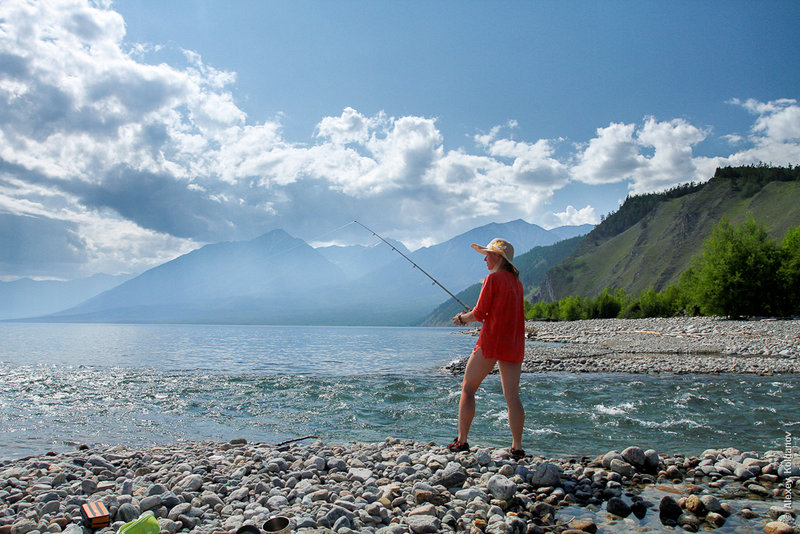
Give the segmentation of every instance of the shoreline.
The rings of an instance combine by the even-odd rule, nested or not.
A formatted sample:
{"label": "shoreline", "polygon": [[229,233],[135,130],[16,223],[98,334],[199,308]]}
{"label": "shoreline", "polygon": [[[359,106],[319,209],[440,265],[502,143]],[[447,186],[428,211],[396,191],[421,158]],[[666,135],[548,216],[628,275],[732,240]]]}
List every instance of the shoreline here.
{"label": "shoreline", "polygon": [[389,438],[376,443],[327,444],[303,439],[280,446],[235,439],[228,442],[191,442],[142,448],[81,446],[72,452],[50,453],[0,463],[0,531],[4,534],[64,533],[81,534],[79,506],[85,502],[102,501],[112,514],[112,525],[97,532],[110,534],[148,510],[158,518],[162,534],[185,532],[211,534],[233,533],[245,524],[260,526],[275,514],[289,516],[294,533],[367,532],[386,534],[437,532],[466,532],[490,534],[556,532],[657,532],[672,524],[689,531],[712,529],[722,533],[745,528],[789,533],[797,511],[797,497],[785,507],[786,488],[800,488],[800,449],[788,442],[785,449],[759,453],[710,449],[697,456],[657,454],[634,446],[589,457],[553,458],[530,456],[517,460],[510,458],[507,449],[474,446],[468,453],[452,454],[442,445]]}
{"label": "shoreline", "polygon": [[[675,318],[625,319],[598,319],[556,322],[548,321],[526,321],[526,339],[523,373],[556,372],[588,373],[613,372],[648,374],[663,373],[684,374],[688,373],[705,374],[736,373],[764,375],[800,373],[800,319],[759,319],[734,321],[717,317],[680,317]],[[468,356],[444,366],[446,371],[456,374],[463,373]],[[477,336],[478,329],[464,331]]]}

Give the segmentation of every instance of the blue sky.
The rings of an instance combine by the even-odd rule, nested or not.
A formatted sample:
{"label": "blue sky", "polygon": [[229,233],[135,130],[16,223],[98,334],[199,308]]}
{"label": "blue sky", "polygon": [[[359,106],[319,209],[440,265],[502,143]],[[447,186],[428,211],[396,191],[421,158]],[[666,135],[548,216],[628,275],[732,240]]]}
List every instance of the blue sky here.
{"label": "blue sky", "polygon": [[0,178],[0,278],[11,279],[22,276],[68,278],[92,274],[140,271],[210,242],[251,238],[277,227],[312,242],[370,242],[355,226],[333,231],[355,218],[412,248],[442,241],[478,225],[521,218],[546,227],[598,221],[628,194],[654,191],[688,181],[707,181],[717,166],[765,162],[800,164],[800,57],[796,27],[800,14],[799,2],[378,2],[158,1],[8,0],[0,5]]}

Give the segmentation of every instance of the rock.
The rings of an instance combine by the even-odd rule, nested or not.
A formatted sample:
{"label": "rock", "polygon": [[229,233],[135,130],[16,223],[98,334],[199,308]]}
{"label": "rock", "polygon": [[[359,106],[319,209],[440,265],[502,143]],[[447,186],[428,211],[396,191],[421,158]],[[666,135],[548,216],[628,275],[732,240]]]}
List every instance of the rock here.
{"label": "rock", "polygon": [[190,511],[192,506],[191,503],[183,503],[178,505],[171,510],[170,510],[168,514],[168,518],[174,521],[178,521],[180,516],[185,515]]}
{"label": "rock", "polygon": [[327,459],[326,466],[329,471],[333,470],[336,471],[346,471],[348,468],[347,464],[344,460],[339,458],[332,457]]}
{"label": "rock", "polygon": [[644,470],[650,473],[654,473],[659,469],[660,459],[658,453],[652,449],[648,449],[645,453],[645,463]]}
{"label": "rock", "polygon": [[210,491],[204,491],[200,496],[201,506],[204,506],[213,509],[218,505],[224,506],[223,500],[216,494]]}
{"label": "rock", "polygon": [[228,501],[241,501],[243,502],[248,500],[249,492],[249,488],[245,487],[241,487],[231,492],[228,496]]}
{"label": "rock", "polygon": [[371,470],[367,468],[350,468],[348,472],[348,478],[360,482],[364,483],[374,475]]}
{"label": "rock", "polygon": [[592,520],[588,519],[574,519],[568,523],[569,528],[575,530],[591,534],[595,534],[598,529],[597,525]]}
{"label": "rock", "polygon": [[500,521],[496,521],[488,525],[488,526],[485,530],[485,534],[508,534],[511,530],[509,525],[501,520]]}
{"label": "rock", "polygon": [[332,531],[339,532],[345,529],[350,529],[352,525],[350,518],[346,516],[340,516],[334,524],[332,528]]}
{"label": "rock", "polygon": [[700,522],[698,518],[693,514],[689,512],[685,512],[687,513],[683,513],[678,517],[677,522],[679,526],[683,527],[683,529],[692,532],[696,532],[699,530]]}
{"label": "rock", "polygon": [[203,478],[199,475],[190,475],[185,478],[181,481],[179,485],[181,489],[185,491],[194,492],[199,490],[203,485]]}
{"label": "rock", "polygon": [[516,484],[505,476],[500,474],[496,474],[489,479],[487,488],[490,494],[495,498],[501,500],[506,501],[512,498],[516,492]]}
{"label": "rock", "polygon": [[723,509],[719,500],[715,496],[711,495],[700,495],[700,500],[707,511],[720,514],[723,514]]}
{"label": "rock", "polygon": [[623,500],[619,497],[611,497],[606,504],[606,509],[608,513],[624,518],[631,514],[631,509],[629,505]]}
{"label": "rock", "polygon": [[282,495],[274,495],[267,500],[267,504],[273,509],[280,509],[289,505],[288,499]]}
{"label": "rock", "polygon": [[491,461],[491,456],[489,452],[485,450],[481,449],[475,453],[474,457],[478,465],[484,466],[488,465]]}
{"label": "rock", "polygon": [[642,519],[646,516],[648,508],[644,501],[639,500],[635,502],[631,505],[631,511],[636,518]]}
{"label": "rock", "polygon": [[183,500],[171,491],[166,491],[160,495],[161,499],[161,504],[167,508],[167,509],[171,509],[179,504],[183,502]]}
{"label": "rock", "polygon": [[468,475],[466,471],[460,463],[454,462],[449,462],[441,472],[438,483],[446,487],[460,486],[467,479]]}
{"label": "rock", "polygon": [[436,533],[440,531],[441,525],[439,519],[434,516],[428,515],[416,515],[407,517],[407,521],[411,531],[417,534],[432,533]]}
{"label": "rock", "polygon": [[45,502],[40,511],[40,515],[42,516],[50,514],[51,515],[59,512],[61,507],[61,503],[56,500]]}
{"label": "rock", "polygon": [[670,522],[677,524],[678,517],[683,513],[682,509],[675,499],[670,496],[663,496],[659,504],[659,518],[664,525]]}
{"label": "rock", "polygon": [[725,517],[718,513],[712,512],[708,512],[705,518],[707,522],[716,528],[718,528],[724,525],[726,521]]}
{"label": "rock", "polygon": [[434,491],[419,489],[414,491],[414,500],[416,504],[429,503],[438,506],[442,505],[449,501],[447,496]]}
{"label": "rock", "polygon": [[705,514],[706,510],[705,506],[699,496],[693,494],[686,499],[685,508],[692,513],[698,516],[701,516]]}
{"label": "rock", "polygon": [[646,463],[646,457],[644,451],[638,447],[632,446],[623,450],[621,454],[622,458],[628,463],[638,469],[643,469]]}
{"label": "rock", "polygon": [[178,523],[174,521],[167,518],[157,518],[160,526],[161,532],[165,532],[168,534],[174,534],[178,531],[179,527]]}
{"label": "rock", "polygon": [[97,489],[97,484],[94,480],[88,479],[84,479],[81,483],[81,489],[84,494],[90,495],[94,493]]}
{"label": "rock", "polygon": [[776,521],[772,521],[765,524],[764,530],[766,534],[794,534],[794,529],[792,526],[782,522]]}
{"label": "rock", "polygon": [[487,494],[478,487],[473,486],[473,487],[463,489],[456,492],[454,496],[457,499],[463,500],[467,502],[471,501],[476,498],[487,499]]}
{"label": "rock", "polygon": [[26,534],[33,531],[37,530],[38,524],[28,519],[20,519],[12,523],[11,534]]}
{"label": "rock", "polygon": [[771,497],[771,492],[764,487],[758,484],[748,484],[746,487],[749,491],[761,497]]}
{"label": "rock", "polygon": [[624,458],[620,455],[618,451],[611,451],[602,456],[601,463],[606,469],[610,469],[611,461],[615,459],[622,460],[624,461]]}
{"label": "rock", "polygon": [[115,520],[124,522],[125,523],[132,521],[140,516],[140,509],[136,506],[131,503],[123,503],[119,508],[115,516]]}
{"label": "rock", "polygon": [[348,519],[352,519],[353,515],[350,511],[338,505],[334,505],[333,507],[325,516],[329,523],[329,524],[333,525],[342,517],[348,517]]}
{"label": "rock", "polygon": [[425,505],[419,506],[408,512],[408,516],[423,515],[429,515],[436,516],[436,509],[434,505],[430,503],[426,503]]}
{"label": "rock", "polygon": [[545,462],[538,464],[529,481],[534,488],[545,487],[552,487],[561,486],[561,468],[556,464],[549,462]]}
{"label": "rock", "polygon": [[631,478],[636,474],[635,468],[630,464],[623,460],[618,459],[614,458],[610,463],[610,469],[615,472],[621,475],[626,477]]}
{"label": "rock", "polygon": [[161,505],[161,495],[152,495],[143,498],[140,502],[139,507],[141,512],[147,511],[157,507]]}
{"label": "rock", "polygon": [[304,517],[297,518],[296,523],[296,529],[307,528],[317,528],[317,523],[312,517]]}

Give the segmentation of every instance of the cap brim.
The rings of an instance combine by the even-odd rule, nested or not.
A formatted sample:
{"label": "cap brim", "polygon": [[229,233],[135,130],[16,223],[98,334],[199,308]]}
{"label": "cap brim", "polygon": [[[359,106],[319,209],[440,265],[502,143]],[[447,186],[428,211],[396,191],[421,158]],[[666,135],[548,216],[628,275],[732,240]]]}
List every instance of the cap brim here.
{"label": "cap brim", "polygon": [[472,244],[471,247],[482,254],[486,255],[489,251],[488,249],[480,245],[476,244]]}

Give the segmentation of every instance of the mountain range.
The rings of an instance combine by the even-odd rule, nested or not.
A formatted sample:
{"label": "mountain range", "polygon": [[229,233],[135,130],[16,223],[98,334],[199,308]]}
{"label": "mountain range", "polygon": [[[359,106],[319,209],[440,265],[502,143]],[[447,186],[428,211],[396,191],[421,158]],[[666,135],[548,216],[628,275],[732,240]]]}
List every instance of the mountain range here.
{"label": "mountain range", "polygon": [[102,274],[98,274],[91,277],[67,281],[53,280],[33,280],[29,278],[24,278],[8,282],[0,281],[0,320],[40,316],[57,312],[77,305],[89,298],[119,285],[135,276],[131,274],[113,276]]}
{"label": "mountain range", "polygon": [[[387,245],[316,248],[278,229],[249,241],[210,244],[158,266],[73,306],[41,317],[37,320],[72,322],[169,322],[188,323],[409,325],[417,323],[434,307],[447,299],[448,295]],[[491,224],[476,228],[440,244],[410,252],[398,242],[391,243],[451,291],[459,291],[481,279],[486,269],[482,257],[470,248],[471,243],[485,244],[495,237],[502,236],[515,244],[518,254],[537,246],[552,244],[565,238],[587,233],[593,226],[588,225],[547,230],[521,220],[500,224]]]}

